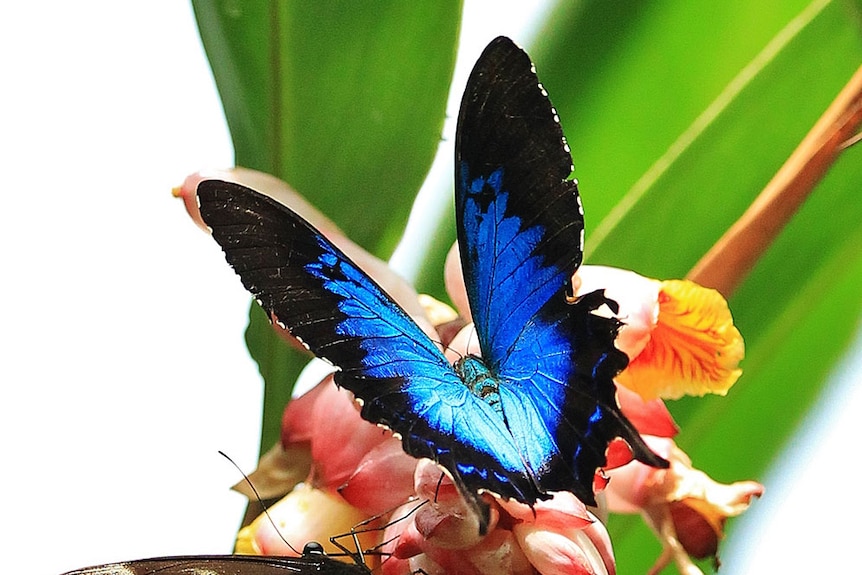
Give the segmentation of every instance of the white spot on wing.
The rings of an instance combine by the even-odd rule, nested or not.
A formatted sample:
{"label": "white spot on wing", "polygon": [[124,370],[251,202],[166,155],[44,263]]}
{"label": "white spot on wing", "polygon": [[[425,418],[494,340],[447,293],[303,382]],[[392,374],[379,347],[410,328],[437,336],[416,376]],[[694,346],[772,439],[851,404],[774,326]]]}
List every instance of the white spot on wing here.
{"label": "white spot on wing", "polygon": [[[310,347],[307,343],[303,341],[301,337],[294,335],[295,338],[306,350],[311,351]],[[283,328],[286,329],[288,328]]]}

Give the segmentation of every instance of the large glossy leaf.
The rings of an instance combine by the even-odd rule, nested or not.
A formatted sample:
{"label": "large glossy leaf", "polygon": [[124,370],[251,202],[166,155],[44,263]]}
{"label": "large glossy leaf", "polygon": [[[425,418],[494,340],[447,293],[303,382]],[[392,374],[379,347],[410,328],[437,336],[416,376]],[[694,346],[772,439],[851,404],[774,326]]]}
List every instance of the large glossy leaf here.
{"label": "large glossy leaf", "polygon": [[[348,3],[326,0],[319,2],[194,2],[194,6],[205,48],[209,56],[235,146],[237,164],[265,171],[285,180],[331,218],[358,243],[379,254],[391,250],[437,148],[454,61],[460,12],[459,1]],[[387,222],[396,222],[394,232],[385,228]]]}
{"label": "large glossy leaf", "polygon": [[[337,223],[350,237],[371,251],[385,255],[394,247],[439,142],[455,54],[460,18],[460,1],[348,3],[325,0],[318,2],[193,2],[203,42],[211,63],[233,139],[237,164],[274,174],[290,184]],[[281,413],[299,369],[306,360],[277,339],[260,311],[252,307],[247,341],[266,381],[262,450],[277,441]]]}
{"label": "large glossy leaf", "polygon": [[[580,11],[560,10],[539,51],[547,61],[539,69],[561,115],[572,146],[588,219],[588,261],[630,268],[655,278],[681,277],[745,210],[862,62],[862,44],[856,3],[790,2],[699,4],[684,2],[662,2],[627,11],[620,3],[595,3]],[[826,374],[848,344],[860,318],[858,242],[862,233],[862,204],[855,198],[862,171],[859,150],[849,149],[729,302],[747,343],[746,373],[727,398],[692,398],[669,405],[683,428],[679,441],[699,466],[721,481],[762,477],[822,388]],[[644,573],[657,556],[660,546],[639,520],[613,519],[610,525],[620,573]]]}

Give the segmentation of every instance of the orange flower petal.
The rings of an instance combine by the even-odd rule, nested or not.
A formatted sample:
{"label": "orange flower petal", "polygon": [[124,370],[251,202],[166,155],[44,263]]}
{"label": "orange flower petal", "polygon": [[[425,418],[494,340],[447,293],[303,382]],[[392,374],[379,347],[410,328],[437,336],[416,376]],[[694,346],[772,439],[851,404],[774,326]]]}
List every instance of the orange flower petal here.
{"label": "orange flower petal", "polygon": [[685,395],[702,395],[709,393],[724,395],[740,376],[741,370],[738,366],[744,354],[744,343],[741,335],[734,325],[726,301],[719,293],[686,280],[669,280],[661,282],[658,322],[646,347],[617,379],[622,384],[635,391],[645,399],[664,398],[675,399]]}

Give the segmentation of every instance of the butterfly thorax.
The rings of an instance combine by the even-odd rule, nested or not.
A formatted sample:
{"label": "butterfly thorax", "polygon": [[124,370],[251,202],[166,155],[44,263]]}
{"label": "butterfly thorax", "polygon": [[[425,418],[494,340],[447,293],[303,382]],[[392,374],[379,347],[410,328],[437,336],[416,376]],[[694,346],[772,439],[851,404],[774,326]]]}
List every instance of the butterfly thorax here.
{"label": "butterfly thorax", "polygon": [[454,365],[454,369],[460,378],[472,393],[487,403],[497,411],[501,411],[501,407],[498,381],[489,369],[480,358],[473,355],[467,355],[458,360]]}

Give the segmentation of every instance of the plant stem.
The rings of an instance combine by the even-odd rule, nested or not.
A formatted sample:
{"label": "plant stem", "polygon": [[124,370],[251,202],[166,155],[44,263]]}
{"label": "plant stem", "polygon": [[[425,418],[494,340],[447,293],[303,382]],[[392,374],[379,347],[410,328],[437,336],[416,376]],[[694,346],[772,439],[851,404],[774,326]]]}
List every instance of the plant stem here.
{"label": "plant stem", "polygon": [[862,68],[861,66],[789,158],[747,210],[701,259],[688,274],[687,278],[707,287],[715,288],[726,297],[730,296],[773,242],[840,154],[854,138],[862,120]]}

